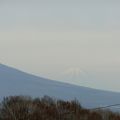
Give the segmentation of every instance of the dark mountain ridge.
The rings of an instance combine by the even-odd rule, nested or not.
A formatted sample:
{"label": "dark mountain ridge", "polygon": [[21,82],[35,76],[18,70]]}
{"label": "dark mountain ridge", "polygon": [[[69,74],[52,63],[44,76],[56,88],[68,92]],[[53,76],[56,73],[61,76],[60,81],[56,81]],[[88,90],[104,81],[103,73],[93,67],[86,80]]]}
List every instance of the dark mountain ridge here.
{"label": "dark mountain ridge", "polygon": [[120,93],[114,92],[105,91],[93,89],[85,87],[64,83],[51,80],[36,76],[29,74],[5,65],[1,64],[0,65],[0,98],[3,98],[4,96],[19,95],[29,95],[33,97],[38,97],[38,96],[42,97],[42,96],[46,95],[60,99],[69,100],[75,99],[75,98],[79,100],[80,102],[84,107],[91,108],[107,105],[112,104],[116,104],[120,103]]}

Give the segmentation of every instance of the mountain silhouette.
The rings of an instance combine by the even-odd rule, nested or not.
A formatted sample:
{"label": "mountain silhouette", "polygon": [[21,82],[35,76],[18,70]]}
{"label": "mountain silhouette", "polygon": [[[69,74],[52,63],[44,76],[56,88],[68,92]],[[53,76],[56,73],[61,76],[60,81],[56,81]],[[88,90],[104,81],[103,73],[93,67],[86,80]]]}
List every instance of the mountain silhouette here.
{"label": "mountain silhouette", "polygon": [[40,77],[26,73],[11,67],[1,64],[0,65],[0,97],[1,99],[6,96],[17,95],[25,95],[35,97],[41,97],[45,95],[46,95],[60,99],[67,100],[72,100],[76,98],[76,99],[80,101],[81,105],[88,108],[92,108],[107,105],[112,104],[116,104],[120,103],[120,93],[105,91],[93,89],[85,87],[79,86],[74,85],[60,82],[55,81]]}

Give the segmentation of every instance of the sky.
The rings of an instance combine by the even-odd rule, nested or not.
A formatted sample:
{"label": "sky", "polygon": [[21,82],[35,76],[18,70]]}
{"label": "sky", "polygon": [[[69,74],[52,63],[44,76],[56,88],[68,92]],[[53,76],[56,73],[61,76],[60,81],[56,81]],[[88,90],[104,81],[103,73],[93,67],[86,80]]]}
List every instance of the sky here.
{"label": "sky", "polygon": [[120,46],[120,13],[119,15],[120,7],[120,1],[114,0],[62,0],[9,0],[0,0],[0,63],[4,64],[9,65],[22,70],[26,72],[52,79],[79,85],[84,86],[100,89],[116,91],[120,91]]}

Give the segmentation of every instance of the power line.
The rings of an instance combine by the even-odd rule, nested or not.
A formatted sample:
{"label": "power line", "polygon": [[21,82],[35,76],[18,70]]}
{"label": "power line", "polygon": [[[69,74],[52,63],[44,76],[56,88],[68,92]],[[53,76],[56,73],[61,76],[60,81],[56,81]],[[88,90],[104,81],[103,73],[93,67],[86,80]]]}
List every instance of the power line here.
{"label": "power line", "polygon": [[101,107],[93,108],[90,110],[96,110],[108,108],[119,106],[120,106],[120,104],[114,104],[105,106]]}

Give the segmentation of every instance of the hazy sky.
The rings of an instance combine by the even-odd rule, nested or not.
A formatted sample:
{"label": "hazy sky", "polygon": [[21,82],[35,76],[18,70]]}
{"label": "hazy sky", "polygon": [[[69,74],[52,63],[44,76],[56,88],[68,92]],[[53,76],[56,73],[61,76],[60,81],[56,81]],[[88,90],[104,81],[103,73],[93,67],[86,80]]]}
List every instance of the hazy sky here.
{"label": "hazy sky", "polygon": [[18,68],[27,72],[57,80],[68,82],[81,85],[88,86],[96,88],[112,90],[116,91],[120,91],[120,26],[120,2],[117,0],[53,0],[0,0],[0,62],[14,67]]}

